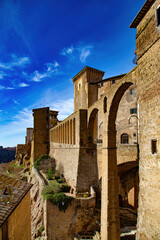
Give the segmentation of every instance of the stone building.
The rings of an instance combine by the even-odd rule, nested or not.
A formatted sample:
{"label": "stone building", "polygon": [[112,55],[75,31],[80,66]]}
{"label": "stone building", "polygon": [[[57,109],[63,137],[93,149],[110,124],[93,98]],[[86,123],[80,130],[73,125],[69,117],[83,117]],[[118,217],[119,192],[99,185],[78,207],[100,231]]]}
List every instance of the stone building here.
{"label": "stone building", "polygon": [[61,122],[57,120],[57,112],[55,112],[54,123],[51,127],[49,123],[49,116],[50,112],[49,108],[34,109],[34,122],[33,161],[43,154],[48,154],[55,159],[57,168],[65,177],[72,189],[75,197],[79,194],[89,192],[92,186],[97,194],[101,193],[101,240],[116,240],[120,239],[120,210],[119,206],[130,206],[136,210],[138,205],[137,240],[143,240],[160,239],[160,215],[158,210],[160,205],[159,198],[160,166],[159,162],[160,134],[159,128],[160,120],[160,23],[160,0],[146,0],[138,14],[130,25],[131,28],[137,28],[136,41],[136,47],[137,65],[129,73],[107,79],[103,79],[104,72],[87,66],[80,71],[73,79],[74,85],[74,113]]}
{"label": "stone building", "polygon": [[23,181],[3,175],[0,175],[0,240],[23,240],[21,239],[30,240],[31,238],[31,211],[30,194],[30,190],[32,186],[32,185]]}

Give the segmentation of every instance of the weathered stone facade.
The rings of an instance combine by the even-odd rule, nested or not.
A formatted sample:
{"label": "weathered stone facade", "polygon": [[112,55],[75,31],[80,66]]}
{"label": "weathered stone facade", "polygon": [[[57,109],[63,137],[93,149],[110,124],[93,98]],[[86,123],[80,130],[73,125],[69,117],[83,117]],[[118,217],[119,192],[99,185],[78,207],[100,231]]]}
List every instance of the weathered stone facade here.
{"label": "weathered stone facade", "polygon": [[[160,239],[159,200],[160,193],[159,188],[160,176],[159,163],[160,133],[159,129],[160,119],[160,49],[160,25],[157,27],[157,9],[160,4],[160,0],[147,0],[135,19],[132,23],[131,27],[137,28],[136,43],[137,66],[128,73],[110,78],[102,80],[104,72],[88,67],[83,68],[73,79],[74,85],[74,113],[60,123],[57,119],[57,111],[55,114],[54,124],[49,122],[49,116],[50,112],[49,108],[34,109],[34,141],[32,142],[33,162],[42,154],[49,154],[56,160],[56,166],[65,177],[75,194],[86,192],[93,186],[97,194],[101,191],[101,240],[116,240],[120,239],[120,231],[119,202],[123,205],[130,205],[136,210],[138,205],[137,240],[143,240]],[[75,206],[70,207],[70,211],[68,218],[73,222],[71,215],[75,210]],[[56,213],[58,217],[57,209],[52,209],[54,214]],[[46,228],[51,226],[47,223]],[[48,212],[47,207],[45,212]]]}

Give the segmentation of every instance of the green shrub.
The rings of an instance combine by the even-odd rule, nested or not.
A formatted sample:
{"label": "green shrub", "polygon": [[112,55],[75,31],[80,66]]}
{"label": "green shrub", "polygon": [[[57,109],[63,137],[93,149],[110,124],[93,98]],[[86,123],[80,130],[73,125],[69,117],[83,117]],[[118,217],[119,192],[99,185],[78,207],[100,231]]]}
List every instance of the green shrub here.
{"label": "green shrub", "polygon": [[66,181],[64,177],[60,177],[60,178],[56,180],[60,183],[65,183],[65,181]]}
{"label": "green shrub", "polygon": [[33,167],[37,169],[38,167],[39,165],[40,167],[41,162],[48,158],[49,156],[46,154],[42,155],[35,161],[35,162],[33,166],[35,166]]}
{"label": "green shrub", "polygon": [[47,177],[48,180],[51,180],[53,176],[53,173],[52,168],[49,168],[48,172],[46,177]]}
{"label": "green shrub", "polygon": [[42,226],[39,228],[39,232],[42,233],[44,230],[44,226]]}
{"label": "green shrub", "polygon": [[70,185],[69,187],[67,183],[62,183],[64,184],[60,184],[61,190],[61,192],[69,192],[70,190]]}
{"label": "green shrub", "polygon": [[22,164],[19,166],[22,168],[24,168],[24,165]]}
{"label": "green shrub", "polygon": [[57,193],[53,195],[48,195],[48,198],[47,199],[49,200],[58,207],[60,211],[62,211],[63,209],[64,213],[67,208],[69,204],[72,200],[74,198],[65,195],[64,193]]}
{"label": "green shrub", "polygon": [[55,180],[52,180],[52,182],[51,180],[47,186],[46,184],[42,190],[42,195],[44,199],[48,199],[47,196],[48,198],[48,194],[52,194],[50,195],[57,193],[59,193],[61,190],[59,183]]}

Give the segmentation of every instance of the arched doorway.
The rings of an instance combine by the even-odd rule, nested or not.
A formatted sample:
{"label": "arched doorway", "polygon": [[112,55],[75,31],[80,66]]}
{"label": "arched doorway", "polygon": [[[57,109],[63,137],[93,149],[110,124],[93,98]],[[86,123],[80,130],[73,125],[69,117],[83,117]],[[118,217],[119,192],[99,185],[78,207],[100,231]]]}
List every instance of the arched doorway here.
{"label": "arched doorway", "polygon": [[120,239],[120,223],[119,212],[118,179],[117,159],[116,142],[116,123],[115,125],[119,104],[121,99],[126,90],[134,83],[131,82],[125,82],[117,89],[111,100],[110,106],[108,106],[109,112],[103,113],[105,114],[104,121],[104,128],[107,130],[104,135],[103,140],[103,163],[102,186],[102,199],[101,220],[101,234],[102,240],[116,240]]}

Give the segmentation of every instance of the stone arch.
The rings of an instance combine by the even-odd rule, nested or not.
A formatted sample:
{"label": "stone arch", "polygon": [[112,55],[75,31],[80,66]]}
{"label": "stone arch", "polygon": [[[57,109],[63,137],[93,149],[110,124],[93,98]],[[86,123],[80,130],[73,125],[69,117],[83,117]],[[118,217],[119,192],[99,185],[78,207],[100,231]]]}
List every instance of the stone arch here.
{"label": "stone arch", "polygon": [[95,121],[97,121],[97,114],[99,110],[100,109],[94,108],[91,113],[89,118],[88,127],[88,141],[89,145],[92,145],[94,142],[94,133],[95,125],[96,125]]}
{"label": "stone arch", "polygon": [[108,141],[108,147],[110,145],[115,147],[116,145],[116,137],[114,133],[114,138],[112,132],[113,133],[114,132],[116,133],[115,123],[117,115],[119,104],[122,97],[125,92],[133,83],[131,82],[126,82],[122,84],[116,92],[111,103],[111,104],[108,117],[108,139],[109,140],[110,136],[112,140],[114,139],[114,141],[109,141]]}
{"label": "stone arch", "polygon": [[[108,106],[109,111],[105,114],[107,118],[105,122],[106,133],[107,135],[103,137],[103,165],[102,188],[102,198],[101,225],[101,232],[102,240],[120,240],[120,226],[119,207],[118,184],[118,175],[117,162],[116,139],[116,123],[115,125],[119,104],[121,99],[126,90],[134,83],[130,82],[125,82],[121,84],[121,85],[114,93],[110,98],[112,98],[110,106]],[[107,164],[106,162],[107,159]]]}

